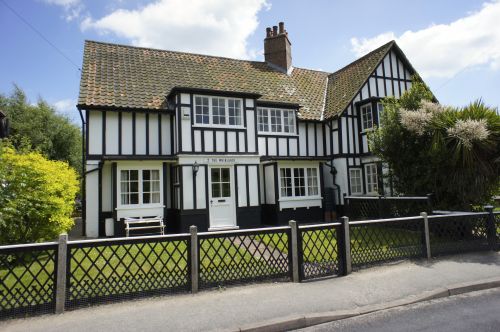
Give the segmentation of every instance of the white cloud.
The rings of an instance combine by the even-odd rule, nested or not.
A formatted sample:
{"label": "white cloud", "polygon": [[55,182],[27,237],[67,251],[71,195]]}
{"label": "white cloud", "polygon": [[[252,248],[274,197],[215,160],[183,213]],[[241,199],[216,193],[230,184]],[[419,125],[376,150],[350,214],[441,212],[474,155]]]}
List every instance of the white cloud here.
{"label": "white cloud", "polygon": [[482,8],[476,12],[470,13],[466,16],[448,24],[442,24],[432,25],[424,29],[416,31],[407,31],[398,37],[392,32],[383,33],[372,38],[351,38],[352,50],[357,56],[361,56],[388,41],[394,39],[406,54],[419,73],[424,77],[436,77],[447,78],[452,77],[462,70],[477,66],[490,66],[493,70],[500,69],[500,0],[496,0],[482,4]]}
{"label": "white cloud", "polygon": [[64,99],[57,101],[52,104],[56,111],[61,114],[68,116],[70,119],[74,119],[77,112],[76,107],[76,101],[73,99]]}
{"label": "white cloud", "polygon": [[93,29],[103,34],[110,33],[129,40],[136,46],[150,47],[232,57],[241,58],[254,58],[258,51],[248,49],[247,38],[254,32],[258,25],[257,13],[261,10],[270,8],[265,0],[159,0],[138,9],[132,10],[119,9],[99,19],[86,18],[81,25],[81,30]]}
{"label": "white cloud", "polygon": [[79,18],[82,11],[83,11],[84,7],[80,0],[41,0],[44,2],[51,5],[61,6],[64,10],[64,14],[63,16],[66,21],[72,21],[75,19]]}

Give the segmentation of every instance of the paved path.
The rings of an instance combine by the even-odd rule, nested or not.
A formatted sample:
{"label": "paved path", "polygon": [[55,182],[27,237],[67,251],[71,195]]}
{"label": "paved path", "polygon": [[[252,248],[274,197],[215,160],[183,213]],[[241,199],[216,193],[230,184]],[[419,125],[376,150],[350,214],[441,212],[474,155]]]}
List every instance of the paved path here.
{"label": "paved path", "polygon": [[478,331],[500,331],[500,288],[496,288],[449,297],[382,311],[370,314],[298,330],[302,332],[325,332],[330,331],[376,332],[435,331],[445,332]]}
{"label": "paved path", "polygon": [[458,283],[483,280],[500,276],[500,253],[489,252],[481,254],[472,254],[442,258],[429,261],[404,262],[376,267],[355,272],[348,276],[298,284],[292,283],[269,283],[234,287],[223,290],[202,291],[194,295],[188,294],[125,302],[72,311],[61,315],[48,315],[27,319],[23,319],[0,322],[0,331],[110,331],[180,331],[235,330],[255,323],[294,316],[357,308],[361,306],[384,303],[419,294],[423,292]]}

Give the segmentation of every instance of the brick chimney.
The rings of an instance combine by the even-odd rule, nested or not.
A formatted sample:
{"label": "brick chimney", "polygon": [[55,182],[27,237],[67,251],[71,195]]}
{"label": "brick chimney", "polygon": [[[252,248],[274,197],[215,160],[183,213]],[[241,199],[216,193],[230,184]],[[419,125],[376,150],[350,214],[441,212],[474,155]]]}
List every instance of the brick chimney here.
{"label": "brick chimney", "polygon": [[288,72],[292,64],[291,49],[291,44],[288,38],[288,34],[284,27],[284,22],[279,22],[279,30],[277,25],[271,29],[270,27],[266,28],[266,37],[264,40],[264,53],[265,61],[271,66],[286,73]]}

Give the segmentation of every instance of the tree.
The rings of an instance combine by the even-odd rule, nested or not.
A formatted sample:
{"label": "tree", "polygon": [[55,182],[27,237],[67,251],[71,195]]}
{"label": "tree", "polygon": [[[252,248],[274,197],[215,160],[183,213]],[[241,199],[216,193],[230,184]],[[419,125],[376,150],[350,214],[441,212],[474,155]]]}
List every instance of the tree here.
{"label": "tree", "polygon": [[391,97],[383,100],[384,110],[382,117],[382,125],[369,135],[371,150],[389,166],[395,189],[398,193],[408,195],[424,195],[431,192],[435,192],[437,206],[441,208],[467,210],[473,205],[480,205],[488,202],[500,183],[500,118],[496,109],[485,106],[483,102],[477,101],[462,108],[446,107],[434,102],[434,97],[425,84],[416,78],[411,88],[399,100]]}
{"label": "tree", "polygon": [[41,99],[34,105],[30,103],[25,94],[18,86],[14,86],[14,90],[9,97],[0,94],[0,107],[7,115],[10,121],[11,133],[9,140],[17,150],[24,147],[39,151],[49,159],[65,161],[80,172],[81,168],[81,130],[66,117],[57,113],[47,102]]}
{"label": "tree", "polygon": [[63,232],[67,232],[73,225],[72,215],[75,196],[78,191],[78,183],[76,171],[65,162],[48,160],[38,152],[17,152],[13,147],[3,143],[0,147],[0,244],[36,242],[53,239]]}

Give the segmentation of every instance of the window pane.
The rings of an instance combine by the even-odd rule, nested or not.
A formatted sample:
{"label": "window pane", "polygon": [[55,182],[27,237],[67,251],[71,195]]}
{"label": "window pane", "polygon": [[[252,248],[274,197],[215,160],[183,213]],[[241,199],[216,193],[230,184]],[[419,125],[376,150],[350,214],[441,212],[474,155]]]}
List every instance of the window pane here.
{"label": "window pane", "polygon": [[151,203],[160,203],[160,193],[153,193],[152,196]]}
{"label": "window pane", "polygon": [[149,180],[150,178],[150,171],[148,170],[144,170],[142,171],[143,181],[145,180]]}
{"label": "window pane", "polygon": [[308,195],[310,196],[314,196],[319,194],[318,184],[317,169],[315,168],[307,168],[308,184]]}
{"label": "window pane", "polygon": [[225,103],[225,99],[223,98],[212,98],[212,123],[215,124],[226,124],[226,116]]}
{"label": "window pane", "polygon": [[159,174],[159,170],[152,170],[151,172],[151,176],[152,180],[159,180],[160,178]]}
{"label": "window pane", "polygon": [[258,111],[257,115],[258,119],[258,131],[263,132],[267,132],[269,131],[268,116],[268,109],[259,108]]}
{"label": "window pane", "polygon": [[293,111],[282,111],[283,113],[283,128],[285,133],[295,133],[295,116]]}
{"label": "window pane", "polygon": [[203,97],[197,96],[195,99],[195,123],[200,124],[209,124],[209,101],[208,97]]}
{"label": "window pane", "polygon": [[219,182],[220,180],[220,169],[218,168],[214,168],[212,169],[211,170],[211,182]]}
{"label": "window pane", "polygon": [[293,196],[292,191],[292,186],[291,169],[289,168],[280,168],[280,178],[281,196],[284,197],[288,197]]}
{"label": "window pane", "polygon": [[151,203],[150,198],[150,193],[144,193],[143,196],[143,204],[149,204]]}
{"label": "window pane", "polygon": [[304,169],[302,168],[294,168],[294,184],[295,196],[305,196],[305,188]]}
{"label": "window pane", "polygon": [[123,170],[120,172],[121,176],[121,181],[128,181],[129,179],[129,172],[125,170]]}
{"label": "window pane", "polygon": [[212,183],[212,197],[215,198],[221,197],[220,186],[221,185],[217,182],[218,183]]}
{"label": "window pane", "polygon": [[271,109],[270,112],[271,132],[280,132],[282,131],[281,114],[281,110],[273,109]]}
{"label": "window pane", "polygon": [[230,172],[229,168],[222,168],[221,171],[222,175],[221,182],[229,182],[230,180]]}
{"label": "window pane", "polygon": [[364,130],[369,129],[373,127],[373,123],[372,110],[371,104],[369,104],[362,107],[361,106],[362,125],[362,129]]}
{"label": "window pane", "polygon": [[139,204],[139,194],[137,193],[135,193],[130,195],[130,203],[128,204]]}
{"label": "window pane", "polygon": [[222,197],[229,197],[231,196],[230,191],[230,183],[222,183]]}
{"label": "window pane", "polygon": [[242,114],[241,107],[241,101],[238,99],[228,99],[228,103],[229,123],[231,125],[241,125],[242,123],[242,119],[241,112]]}
{"label": "window pane", "polygon": [[138,175],[139,171],[137,170],[130,170],[130,180],[133,181],[138,181]]}

